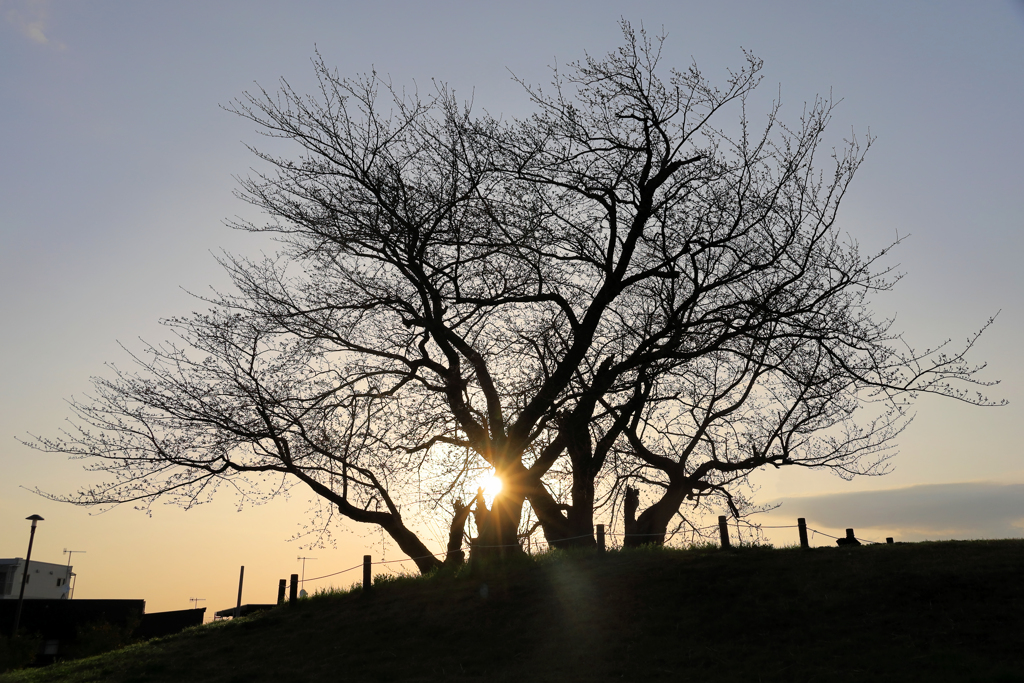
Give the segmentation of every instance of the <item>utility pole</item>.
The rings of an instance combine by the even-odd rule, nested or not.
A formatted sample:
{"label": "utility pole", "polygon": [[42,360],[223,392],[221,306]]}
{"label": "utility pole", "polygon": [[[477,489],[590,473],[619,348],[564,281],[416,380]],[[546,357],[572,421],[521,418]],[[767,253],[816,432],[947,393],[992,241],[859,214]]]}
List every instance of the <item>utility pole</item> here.
{"label": "utility pole", "polygon": [[234,613],[234,618],[238,618],[240,615],[240,611],[242,600],[243,581],[244,575],[244,564],[240,569],[238,591],[236,607]]}
{"label": "utility pole", "polygon": [[[73,554],[78,553],[83,554],[87,552],[83,550],[69,550],[65,548],[63,552],[68,555],[68,570],[67,579],[69,582],[72,580],[71,573],[71,562]],[[77,582],[76,579],[72,585],[71,584],[69,595],[69,599],[73,599],[74,586]]]}
{"label": "utility pole", "polygon": [[42,517],[36,514],[34,514],[25,519],[31,521],[30,537],[26,556],[18,602],[17,604],[11,637],[16,636],[19,627],[24,598],[25,588],[28,582],[29,576],[30,561],[34,537],[38,521],[43,521]]}
{"label": "utility pole", "polygon": [[314,560],[319,559],[314,557],[299,557],[296,559],[302,561],[302,572],[301,587],[304,592],[304,582],[305,564],[306,560]]}

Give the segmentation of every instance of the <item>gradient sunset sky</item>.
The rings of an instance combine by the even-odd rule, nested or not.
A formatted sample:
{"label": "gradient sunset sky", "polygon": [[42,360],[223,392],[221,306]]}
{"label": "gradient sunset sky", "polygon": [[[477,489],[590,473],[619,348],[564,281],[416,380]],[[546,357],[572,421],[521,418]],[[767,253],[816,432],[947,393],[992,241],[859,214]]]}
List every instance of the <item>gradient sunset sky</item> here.
{"label": "gradient sunset sky", "polygon": [[[80,598],[145,598],[149,611],[187,608],[193,596],[212,611],[233,605],[239,565],[246,565],[245,602],[273,602],[277,580],[301,569],[296,556],[311,556],[306,575],[318,576],[356,565],[363,554],[400,559],[371,528],[341,530],[337,548],[310,549],[294,537],[308,522],[303,496],[239,511],[230,497],[190,511],[158,505],[150,518],[125,506],[99,515],[37,497],[30,489],[67,493],[88,480],[81,463],[29,450],[15,439],[56,433],[69,413],[63,399],[89,392],[89,376],[104,374],[104,363],[126,364],[126,351],[167,336],[157,320],[203,307],[187,294],[226,284],[213,255],[223,249],[253,256],[272,244],[224,227],[225,218],[258,216],[231,193],[255,161],[242,142],[260,143],[252,125],[220,109],[257,83],[273,90],[282,76],[300,92],[312,89],[314,49],[345,76],[375,69],[401,86],[428,88],[433,77],[493,114],[526,115],[529,103],[509,72],[536,84],[549,82],[548,66],[615,49],[620,43],[619,18],[668,35],[662,64],[685,67],[692,61],[719,83],[748,49],[765,61],[764,80],[750,118],[756,126],[771,99],[781,94],[783,119],[798,119],[804,103],[823,93],[842,100],[829,129],[834,145],[852,134],[877,138],[846,200],[841,225],[869,253],[910,234],[891,260],[907,277],[876,304],[916,346],[929,347],[950,338],[959,345],[999,311],[998,321],[979,342],[974,359],[990,363],[982,377],[1003,380],[989,395],[1010,400],[1009,407],[983,409],[947,400],[923,398],[888,476],[848,482],[824,472],[783,471],[759,476],[761,502],[784,502],[764,523],[789,524],[798,515],[828,534],[852,525],[866,538],[924,539],[1020,536],[1024,530],[1024,361],[1024,2],[608,2],[600,0],[493,2],[140,2],[0,0],[0,445],[0,557],[24,557],[29,514],[42,514],[33,557],[46,562],[66,562],[62,548],[86,550],[74,560]],[[767,534],[778,544],[795,543],[795,532],[780,530]],[[333,579],[340,586],[359,579],[354,572]]]}

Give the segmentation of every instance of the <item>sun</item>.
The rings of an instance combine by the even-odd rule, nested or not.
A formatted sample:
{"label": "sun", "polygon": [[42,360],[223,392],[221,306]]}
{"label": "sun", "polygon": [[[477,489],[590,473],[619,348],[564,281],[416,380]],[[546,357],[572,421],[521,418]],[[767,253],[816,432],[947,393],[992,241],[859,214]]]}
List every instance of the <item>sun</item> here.
{"label": "sun", "polygon": [[494,497],[501,492],[503,485],[502,479],[492,472],[484,475],[477,481],[477,486],[483,489],[485,499],[489,506],[493,501]]}

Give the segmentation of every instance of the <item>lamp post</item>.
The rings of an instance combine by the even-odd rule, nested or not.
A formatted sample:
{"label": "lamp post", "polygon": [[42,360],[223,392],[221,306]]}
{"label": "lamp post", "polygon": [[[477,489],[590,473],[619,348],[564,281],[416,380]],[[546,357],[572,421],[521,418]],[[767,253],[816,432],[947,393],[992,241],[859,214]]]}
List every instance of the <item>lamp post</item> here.
{"label": "lamp post", "polygon": [[31,521],[30,537],[23,573],[22,580],[11,636],[14,637],[17,633],[20,623],[20,618],[23,604],[25,589],[28,581],[30,565],[30,561],[32,549],[37,523],[44,520],[41,516],[35,514],[25,518]]}

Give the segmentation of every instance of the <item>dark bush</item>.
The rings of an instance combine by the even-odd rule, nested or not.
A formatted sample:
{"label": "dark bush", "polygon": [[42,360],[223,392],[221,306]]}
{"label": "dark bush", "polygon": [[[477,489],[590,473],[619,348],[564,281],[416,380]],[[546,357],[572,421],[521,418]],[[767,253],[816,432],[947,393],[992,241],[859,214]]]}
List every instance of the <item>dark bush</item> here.
{"label": "dark bush", "polygon": [[37,635],[18,635],[13,637],[0,636],[0,673],[28,666],[32,664],[40,648],[42,641]]}

